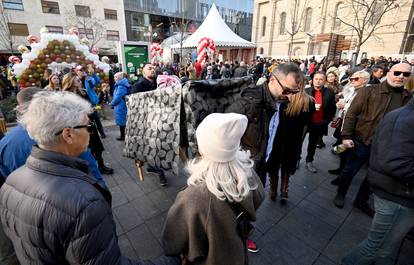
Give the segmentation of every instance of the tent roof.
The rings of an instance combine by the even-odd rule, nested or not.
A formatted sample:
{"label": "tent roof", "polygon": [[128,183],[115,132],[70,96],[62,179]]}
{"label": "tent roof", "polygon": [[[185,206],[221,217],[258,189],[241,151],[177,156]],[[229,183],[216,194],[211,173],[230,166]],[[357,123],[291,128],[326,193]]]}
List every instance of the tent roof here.
{"label": "tent roof", "polygon": [[[245,40],[233,32],[223,20],[218,11],[214,3],[213,4],[207,16],[201,25],[194,34],[187,38],[183,44],[183,48],[193,48],[197,47],[199,40],[204,37],[208,37],[213,39],[216,47],[229,47],[250,48],[254,48],[257,46],[253,43]],[[180,48],[179,45],[174,45],[170,48]]]}

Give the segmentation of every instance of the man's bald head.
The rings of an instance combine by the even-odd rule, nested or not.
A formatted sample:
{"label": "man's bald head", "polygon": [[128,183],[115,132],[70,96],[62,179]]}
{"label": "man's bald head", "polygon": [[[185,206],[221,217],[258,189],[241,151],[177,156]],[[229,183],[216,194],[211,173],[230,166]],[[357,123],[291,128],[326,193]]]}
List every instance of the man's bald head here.
{"label": "man's bald head", "polygon": [[400,63],[393,65],[390,70],[387,74],[387,83],[393,87],[400,87],[405,86],[408,82],[410,78],[412,69],[411,70],[411,66],[407,63]]}

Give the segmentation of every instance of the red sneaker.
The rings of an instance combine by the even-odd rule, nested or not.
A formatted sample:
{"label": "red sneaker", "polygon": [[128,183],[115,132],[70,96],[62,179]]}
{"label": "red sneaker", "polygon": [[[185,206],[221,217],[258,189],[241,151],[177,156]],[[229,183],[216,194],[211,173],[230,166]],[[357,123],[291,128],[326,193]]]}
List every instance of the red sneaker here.
{"label": "red sneaker", "polygon": [[246,242],[247,247],[248,251],[252,253],[256,253],[260,251],[259,250],[256,244],[253,240],[249,239],[247,239]]}

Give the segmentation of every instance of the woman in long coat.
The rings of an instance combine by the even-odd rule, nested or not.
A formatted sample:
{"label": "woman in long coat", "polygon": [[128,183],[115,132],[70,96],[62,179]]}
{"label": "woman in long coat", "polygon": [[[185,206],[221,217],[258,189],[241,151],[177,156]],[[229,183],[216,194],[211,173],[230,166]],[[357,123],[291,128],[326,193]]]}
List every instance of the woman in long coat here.
{"label": "woman in long coat", "polygon": [[119,72],[114,75],[115,82],[115,86],[113,99],[110,104],[114,109],[115,120],[115,124],[120,127],[120,137],[116,139],[120,141],[125,141],[125,131],[127,111],[127,105],[126,107],[125,97],[128,93],[128,89],[129,85],[128,80],[124,76],[122,72]]}
{"label": "woman in long coat", "polygon": [[287,99],[281,101],[279,107],[279,123],[268,160],[266,162],[267,171],[269,175],[271,187],[270,188],[270,195],[272,200],[276,199],[279,174],[280,170],[281,182],[280,190],[282,199],[288,199],[288,191],[289,179],[296,171],[296,166],[297,162],[300,158],[305,129],[312,121],[312,114],[315,109],[313,99],[304,92],[304,81],[299,83],[300,92],[293,95],[289,95]]}

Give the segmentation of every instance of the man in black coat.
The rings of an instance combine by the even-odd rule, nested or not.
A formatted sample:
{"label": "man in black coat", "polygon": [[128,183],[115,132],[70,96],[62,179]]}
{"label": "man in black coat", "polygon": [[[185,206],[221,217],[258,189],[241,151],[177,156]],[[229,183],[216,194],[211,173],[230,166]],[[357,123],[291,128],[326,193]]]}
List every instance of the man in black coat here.
{"label": "man in black coat", "polygon": [[312,87],[306,89],[306,93],[311,96],[315,99],[315,112],[313,113],[312,122],[308,129],[309,135],[309,139],[307,151],[306,163],[306,167],[311,173],[316,173],[317,171],[313,164],[314,156],[316,151],[317,143],[318,139],[322,136],[327,134],[329,124],[332,120],[336,113],[335,96],[334,92],[324,86],[326,82],[326,77],[325,73],[321,72],[316,72],[313,77]]}
{"label": "man in black coat", "polygon": [[132,87],[131,94],[135,93],[151,91],[156,89],[157,88],[156,81],[156,75],[155,68],[152,64],[148,63],[144,63],[142,71],[142,76]]}
{"label": "man in black coat", "polygon": [[342,265],[361,264],[373,264],[380,259],[390,256],[394,249],[398,247],[401,241],[413,226],[414,222],[414,103],[414,99],[410,99],[412,100],[404,107],[395,110],[387,114],[378,126],[372,141],[368,173],[368,180],[374,193],[375,207],[375,215],[367,239],[360,243],[353,251],[343,258]]}
{"label": "man in black coat", "polygon": [[[154,66],[150,63],[144,63],[144,65],[142,71],[142,77],[133,85],[131,93],[133,94],[136,93],[146,92],[154,90],[157,88],[156,79],[156,75],[155,66]],[[157,173],[159,176],[159,181],[161,186],[166,186],[168,183],[164,173],[160,168],[154,167],[149,165],[147,166],[147,170],[148,172]]]}
{"label": "man in black coat", "polygon": [[235,67],[234,73],[234,77],[240,77],[247,76],[247,68],[245,62],[241,61],[243,62],[240,62],[240,64],[236,69]]}

